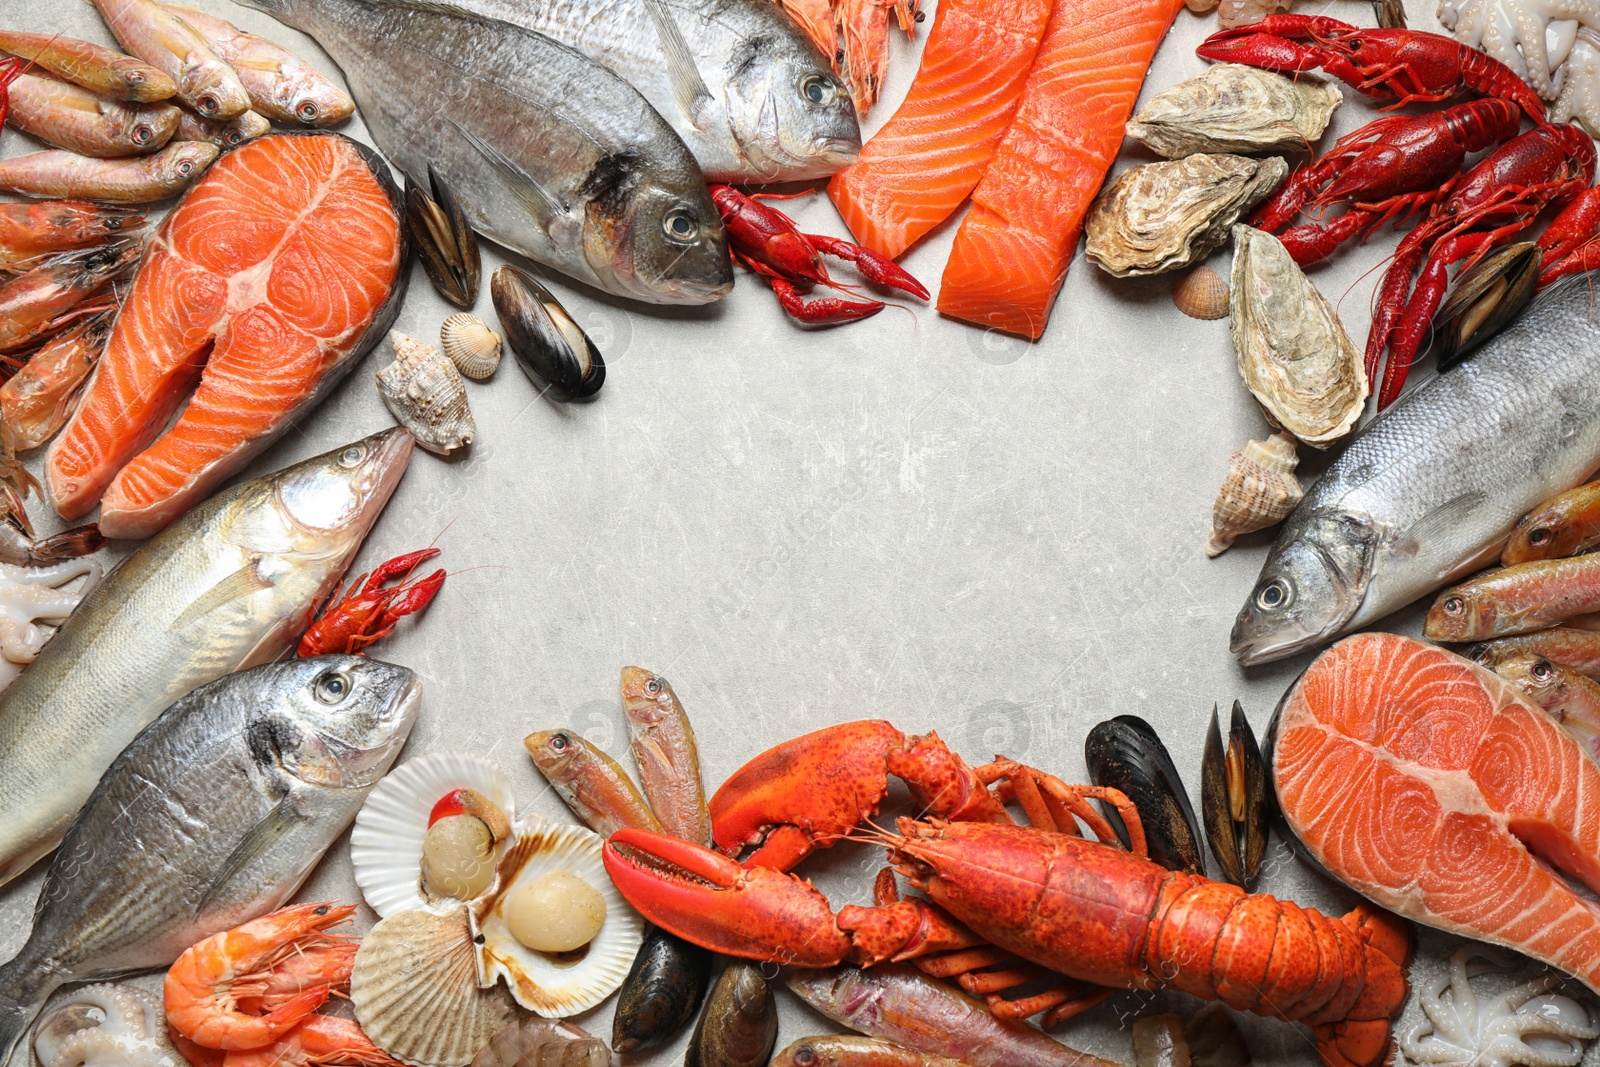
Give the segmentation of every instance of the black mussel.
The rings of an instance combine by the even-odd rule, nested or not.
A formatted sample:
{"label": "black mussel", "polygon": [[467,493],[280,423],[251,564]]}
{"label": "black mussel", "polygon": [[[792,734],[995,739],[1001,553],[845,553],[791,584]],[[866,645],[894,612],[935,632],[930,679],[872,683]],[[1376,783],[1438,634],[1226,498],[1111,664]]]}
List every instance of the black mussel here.
{"label": "black mussel", "polygon": [[612,1050],[618,1053],[629,1053],[651,1048],[669,1040],[692,1020],[709,983],[713,954],[658,928],[651,928],[646,935],[628,975],[621,988],[613,1020]]}
{"label": "black mussel", "polygon": [[1213,1003],[1197,1012],[1184,1023],[1184,1034],[1189,1046],[1192,1067],[1247,1067],[1251,1062],[1250,1052],[1228,1008],[1218,1003]]}
{"label": "black mussel", "polygon": [[1223,744],[1217,711],[1214,707],[1203,755],[1201,796],[1204,827],[1212,851],[1230,881],[1249,889],[1259,873],[1267,842],[1266,777],[1265,766],[1258,743],[1239,702],[1234,702],[1227,745]]}
{"label": "black mussel", "polygon": [[491,294],[508,346],[523,370],[536,385],[551,385],[559,399],[580,399],[596,395],[605,381],[605,364],[598,349],[550,291],[521,270],[507,266],[497,270],[491,280]]}
{"label": "black mussel", "polygon": [[776,1001],[758,966],[738,959],[729,962],[707,998],[686,1054],[684,1067],[766,1067],[776,1042],[779,1024]]}
{"label": "black mussel", "polygon": [[1518,316],[1535,294],[1542,263],[1542,251],[1534,242],[1520,242],[1495,251],[1458,277],[1433,319],[1433,348],[1440,371],[1459,362]]}
{"label": "black mussel", "polygon": [[[1091,780],[1095,785],[1118,789],[1129,797],[1141,816],[1151,859],[1165,867],[1204,875],[1204,855],[1194,811],[1178,771],[1156,732],[1143,718],[1124,714],[1096,725],[1085,739],[1085,758]],[[1120,819],[1106,806],[1107,815],[1126,845],[1129,839]]]}
{"label": "black mussel", "polygon": [[425,191],[406,177],[405,192],[406,219],[425,272],[436,290],[444,299],[458,308],[471,309],[476,302],[481,274],[481,259],[476,235],[454,195],[430,166],[428,172],[430,191]]}
{"label": "black mussel", "polygon": [[1378,27],[1384,29],[1407,29],[1406,17],[1403,0],[1372,0],[1372,4],[1375,14]]}

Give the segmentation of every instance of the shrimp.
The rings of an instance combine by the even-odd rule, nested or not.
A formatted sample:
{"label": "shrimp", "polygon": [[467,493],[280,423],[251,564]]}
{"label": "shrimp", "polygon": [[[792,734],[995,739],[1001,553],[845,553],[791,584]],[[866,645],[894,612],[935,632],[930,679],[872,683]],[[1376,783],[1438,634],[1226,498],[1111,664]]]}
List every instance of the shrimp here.
{"label": "shrimp", "polygon": [[309,1065],[351,1065],[355,1067],[405,1067],[376,1047],[355,1021],[335,1016],[311,1014],[273,1043],[263,1048],[229,1052],[223,1060],[223,1067],[305,1067]]}
{"label": "shrimp", "polygon": [[262,1015],[282,1007],[304,993],[324,987],[332,994],[348,994],[358,942],[340,939],[304,947],[286,959],[261,982],[259,992],[238,996],[238,1009],[246,1015]]}
{"label": "shrimp", "polygon": [[293,995],[265,1015],[253,1016],[239,1010],[239,1000],[266,996],[276,986],[272,976],[298,954],[341,939],[325,929],[348,920],[356,910],[354,906],[312,903],[284,909],[206,939],[188,949],[167,973],[163,990],[168,1023],[182,1036],[202,1046],[230,1051],[260,1049],[278,1040],[325,1001],[333,988],[328,982],[315,982],[305,992]]}
{"label": "shrimp", "polygon": [[37,203],[0,204],[0,268],[17,271],[36,265],[48,254],[85,248],[136,232],[147,223],[146,215],[135,210],[80,201],[59,200]]}

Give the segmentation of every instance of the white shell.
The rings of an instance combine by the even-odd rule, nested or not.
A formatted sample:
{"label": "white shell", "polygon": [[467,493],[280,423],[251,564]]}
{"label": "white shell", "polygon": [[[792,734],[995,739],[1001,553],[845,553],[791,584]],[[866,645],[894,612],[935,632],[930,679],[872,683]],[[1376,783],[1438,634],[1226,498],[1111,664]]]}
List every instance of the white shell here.
{"label": "white shell", "polygon": [[467,312],[450,315],[443,323],[440,332],[442,353],[455,365],[462,375],[475,381],[485,380],[493,375],[501,359],[502,349],[502,338],[481,319]]}
{"label": "white shell", "polygon": [[517,1018],[517,1009],[503,988],[481,988],[478,981],[477,952],[464,903],[442,911],[401,911],[381,920],[363,939],[355,958],[350,995],[357,1019],[368,1036],[388,1054],[416,1067],[465,1067],[494,1034]]}
{"label": "white shell", "polygon": [[[474,932],[480,935],[480,980],[486,984],[503,978],[519,1004],[548,1019],[575,1015],[597,1005],[622,985],[643,939],[643,921],[618,892],[605,871],[601,857],[602,839],[590,830],[572,825],[556,825],[531,814],[514,826],[514,842],[500,862],[500,893],[473,902]],[[503,903],[520,885],[556,870],[567,870],[599,890],[606,903],[606,915],[602,927],[581,958],[572,960],[529,950],[513,937],[502,913]]]}
{"label": "white shell", "polygon": [[508,776],[486,757],[450,752],[429,754],[403,763],[382,779],[369,795],[355,821],[350,848],[355,880],[369,906],[383,918],[401,911],[430,908],[420,889],[422,852],[429,816],[438,800],[458,788],[472,788],[487,797],[513,822],[515,818],[512,786]]}
{"label": "white shell", "polygon": [[475,425],[467,401],[464,381],[456,367],[433,346],[391,330],[390,339],[396,354],[395,360],[375,375],[379,391],[394,417],[415,436],[418,444],[432,452],[444,454],[471,444],[475,437]]}

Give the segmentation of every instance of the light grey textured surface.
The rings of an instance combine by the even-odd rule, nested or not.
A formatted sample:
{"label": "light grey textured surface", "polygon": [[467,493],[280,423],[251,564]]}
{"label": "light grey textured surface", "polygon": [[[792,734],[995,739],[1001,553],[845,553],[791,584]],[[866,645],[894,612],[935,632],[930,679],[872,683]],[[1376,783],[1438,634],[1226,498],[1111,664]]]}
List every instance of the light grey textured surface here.
{"label": "light grey textured surface", "polygon": [[[627,745],[617,692],[620,667],[641,663],[668,675],[698,728],[705,780],[712,788],[757,751],[808,729],[861,717],[885,717],[913,733],[934,729],[974,761],[1001,752],[1083,781],[1082,739],[1095,722],[1118,713],[1142,714],[1160,730],[1195,795],[1207,714],[1239,697],[1259,732],[1308,655],[1246,673],[1227,654],[1228,626],[1257,574],[1268,538],[1256,534],[1216,561],[1203,556],[1211,504],[1231,451],[1269,428],[1235,372],[1226,323],[1188,320],[1171,306],[1168,280],[1114,281],[1078,256],[1043,340],[1033,345],[942,319],[923,306],[835,330],[807,332],[782,317],[769,291],[746,274],[721,306],[690,312],[627,307],[552,283],[607,355],[610,377],[597,403],[563,408],[540,399],[509,357],[490,383],[468,386],[480,434],[470,454],[449,462],[420,451],[357,566],[437,541],[453,575],[430,613],[380,646],[379,655],[415,668],[425,680],[424,707],[406,754],[455,749],[492,754],[515,779],[523,808],[568,818],[519,745],[528,730],[568,725],[620,756]],[[257,465],[265,471],[391,424],[371,377],[390,358],[386,344]],[[1360,344],[1386,236],[1313,272]],[[110,41],[90,6],[80,0],[0,0],[0,22]],[[1148,999],[1122,994],[1058,1035],[1102,1055],[1130,1058],[1127,1025]],[[867,902],[880,851],[852,844],[808,869],[836,903]],[[1215,22],[1184,11],[1153,65],[1145,96],[1203,70],[1192,49]],[[1262,889],[1341,912],[1352,896],[1309,874],[1275,841]],[[1314,1063],[1308,1031],[1247,1019],[1257,1064]],[[447,312],[417,266],[397,329],[428,339]],[[192,0],[331,68],[307,39],[227,0]],[[21,943],[38,873],[0,892],[0,952]],[[354,898],[346,844],[340,841],[306,887],[306,898]],[[903,260],[935,288],[954,230],[945,225]],[[868,128],[890,116],[915,70],[915,50],[896,37],[891,85]],[[831,205],[821,198],[784,204],[808,229],[843,234]],[[785,994],[781,1043],[831,1027]],[[1370,105],[1348,101],[1323,144],[1373,117]],[[1342,1],[1327,13],[1370,25],[1368,5]],[[679,1062],[688,1036],[638,1063]],[[579,1021],[609,1037],[610,1004]],[[1412,0],[1413,25],[1432,25],[1426,0]],[[0,146],[7,155],[34,147],[10,131]],[[486,249],[485,281],[502,256]],[[477,311],[493,320],[486,284]]]}

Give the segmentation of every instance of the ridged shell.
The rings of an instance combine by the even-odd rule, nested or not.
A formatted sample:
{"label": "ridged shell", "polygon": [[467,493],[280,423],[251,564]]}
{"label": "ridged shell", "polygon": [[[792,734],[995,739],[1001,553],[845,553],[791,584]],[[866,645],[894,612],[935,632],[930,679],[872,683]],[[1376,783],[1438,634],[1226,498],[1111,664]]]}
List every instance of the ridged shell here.
{"label": "ridged shell", "polygon": [[1181,269],[1202,260],[1226,240],[1231,226],[1284,179],[1289,165],[1279,156],[1260,159],[1224,154],[1195,154],[1182,159],[1132,167],[1114,179],[1093,203],[1086,222],[1086,254],[1104,270],[1118,278],[1147,275]]}
{"label": "ridged shell", "polygon": [[1273,424],[1313,447],[1325,448],[1350,433],[1364,409],[1369,390],[1362,354],[1351,342],[1332,306],[1308,279],[1279,239],[1247,225],[1233,227],[1235,246],[1230,289],[1230,327],[1240,375]]}
{"label": "ridged shell", "polygon": [[1293,473],[1298,463],[1294,438],[1280,432],[1263,441],[1251,441],[1230,456],[1228,471],[1214,504],[1211,535],[1205,551],[1213,558],[1227,550],[1238,536],[1266,528],[1284,519],[1298,504],[1303,496],[1302,486]]}
{"label": "ridged shell", "polygon": [[384,918],[363,938],[355,958],[350,995],[355,1014],[367,1036],[388,1054],[416,1067],[466,1067],[495,1033],[516,1019],[517,1010],[502,987],[479,988],[477,952],[464,903],[442,911],[402,911]]}
{"label": "ridged shell", "polygon": [[464,381],[456,367],[433,346],[393,331],[389,335],[396,354],[395,361],[376,374],[379,391],[395,418],[412,433],[423,448],[441,455],[471,444],[475,436],[475,426],[467,401]]}
{"label": "ridged shell", "polygon": [[501,359],[502,349],[502,338],[481,319],[468,313],[457,313],[446,318],[441,327],[441,347],[443,352],[464,376],[475,381],[485,380],[493,375]]}
{"label": "ridged shell", "polygon": [[439,799],[458,789],[471,788],[487,797],[503,811],[509,820],[515,821],[513,789],[509,777],[488,759],[477,755],[446,752],[425,755],[403,763],[383,778],[370,794],[355,820],[350,849],[355,880],[369,906],[381,917],[431,906],[420,890],[421,862],[429,815]]}
{"label": "ridged shell", "polygon": [[[621,986],[642,942],[643,922],[618,892],[605,871],[601,857],[602,838],[587,829],[571,825],[557,825],[530,814],[514,826],[515,841],[502,858],[499,871],[500,893],[473,903],[474,933],[480,935],[480,978],[485,984],[503,977],[517,1002],[547,1019],[575,1015],[598,1004]],[[528,950],[512,936],[503,914],[503,904],[519,886],[555,870],[567,870],[597,889],[606,902],[606,916],[599,933],[582,953],[563,957]]]}
{"label": "ridged shell", "polygon": [[498,1032],[473,1061],[472,1067],[609,1067],[612,1061],[611,1051],[604,1042],[569,1022],[527,1017]]}
{"label": "ridged shell", "polygon": [[1127,124],[1127,134],[1166,158],[1177,159],[1198,152],[1249,154],[1287,149],[1301,149],[1320,138],[1343,98],[1339,89],[1328,82],[1303,74],[1296,78],[1237,64],[1216,64],[1201,75],[1168,88],[1151,98]]}
{"label": "ridged shell", "polygon": [[1180,312],[1197,319],[1210,320],[1226,318],[1229,308],[1229,288],[1225,279],[1215,270],[1202,266],[1180,277],[1173,285],[1173,301]]}

